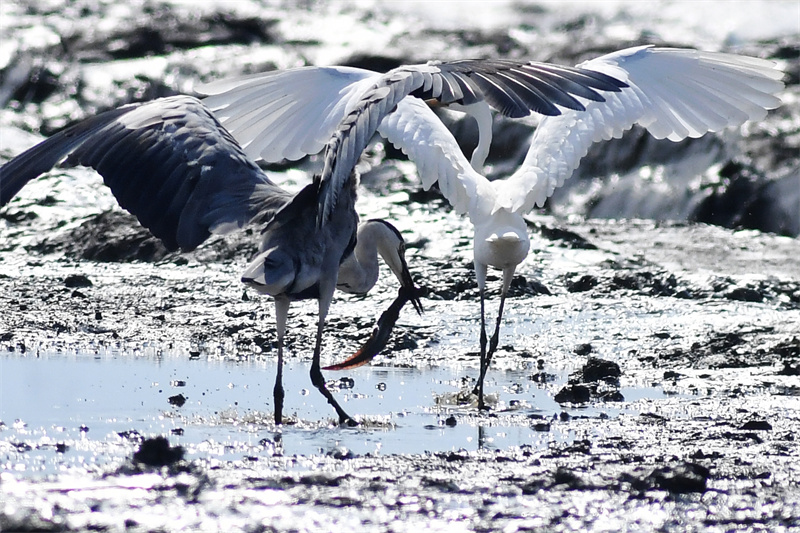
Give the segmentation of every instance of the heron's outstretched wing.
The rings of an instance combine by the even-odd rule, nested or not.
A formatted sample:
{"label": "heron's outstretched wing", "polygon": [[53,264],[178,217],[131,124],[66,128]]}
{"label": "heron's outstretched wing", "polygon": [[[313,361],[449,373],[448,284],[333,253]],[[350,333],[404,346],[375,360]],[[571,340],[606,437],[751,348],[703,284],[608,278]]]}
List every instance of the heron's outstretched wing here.
{"label": "heron's outstretched wing", "polygon": [[197,98],[177,96],[140,104],[134,104],[104,113],[63,130],[10,161],[0,169],[0,205],[4,205],[30,180],[49,170],[65,158],[68,164],[92,167],[102,176],[121,206],[130,212],[170,249],[193,250],[213,232],[225,232],[244,225],[254,219],[264,219],[287,202],[291,196],[272,183],[252,161],[248,160],[235,141]]}
{"label": "heron's outstretched wing", "polygon": [[619,91],[625,84],[616,79],[601,72],[540,62],[529,62],[501,59],[473,59],[445,62],[432,61],[424,65],[401,67],[395,70],[417,69],[426,75],[425,85],[411,94],[425,100],[433,99],[442,104],[454,104],[469,105],[484,100],[493,108],[508,117],[519,118],[527,116],[534,112],[545,115],[558,115],[563,109],[584,110],[583,104],[577,97],[592,101],[603,101],[604,97],[597,91]]}
{"label": "heron's outstretched wing", "polygon": [[785,86],[780,80],[783,75],[772,62],[755,58],[686,49],[659,48],[643,46],[612,53],[581,64],[582,68],[604,73],[627,83],[628,87],[616,93],[604,93],[606,102],[587,102],[585,112],[567,111],[560,116],[543,118],[533,137],[530,149],[520,169],[499,185],[496,209],[503,208],[522,213],[542,204],[572,173],[593,143],[618,137],[636,124],[643,126],[658,139],[665,138],[675,141],[741,125],[744,121],[762,119],[768,110],[780,106],[780,99],[774,95]]}
{"label": "heron's outstretched wing", "polygon": [[560,108],[583,109],[583,104],[577,97],[591,101],[604,99],[599,91],[618,91],[624,84],[613,78],[599,72],[542,63],[506,60],[464,60],[403,66],[384,74],[352,67],[305,67],[270,72],[215,82],[197,88],[199,93],[209,95],[204,101],[252,158],[275,162],[285,159],[294,160],[321,151],[347,113],[355,108],[368,90],[386,76],[413,76],[419,83],[408,91],[419,98],[434,100],[446,105],[457,104],[468,106],[484,101],[507,116],[522,117],[534,112],[550,115],[559,114]]}
{"label": "heron's outstretched wing", "polygon": [[399,102],[423,83],[423,76],[417,71],[401,72],[393,71],[382,76],[368,89],[362,94],[354,108],[346,114],[325,146],[324,163],[320,181],[319,206],[316,225],[321,228],[329,221],[342,191],[349,190],[348,183],[358,160],[383,119],[396,108]]}
{"label": "heron's outstretched wing", "polygon": [[[362,152],[384,118],[391,113],[418,112],[419,107],[398,107],[399,103],[409,95],[427,99],[433,98],[446,104],[472,105],[484,100],[511,116],[525,116],[533,109],[540,109],[545,101],[550,103],[543,111],[547,113],[560,113],[560,106],[585,107],[569,93],[586,95],[587,101],[604,101],[592,86],[599,86],[613,94],[626,84],[604,74],[539,64],[531,64],[495,60],[459,62],[404,66],[368,79],[373,83],[363,92],[338,125],[325,147],[325,159],[321,182],[319,226],[324,225],[330,217],[340,189],[345,183]],[[457,189],[448,198],[463,208],[464,201],[456,197],[464,189]],[[552,89],[548,94],[541,88],[546,85]],[[445,185],[454,185],[459,181],[454,179]],[[519,65],[536,67],[527,70]],[[474,179],[471,184],[484,183]],[[433,157],[429,152],[423,158]]]}

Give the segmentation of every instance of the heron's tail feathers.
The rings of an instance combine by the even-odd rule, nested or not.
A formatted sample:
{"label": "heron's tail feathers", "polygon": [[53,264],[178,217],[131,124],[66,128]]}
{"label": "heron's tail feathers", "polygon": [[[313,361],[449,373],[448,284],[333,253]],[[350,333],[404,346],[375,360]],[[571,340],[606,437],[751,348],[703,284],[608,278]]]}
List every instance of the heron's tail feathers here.
{"label": "heron's tail feathers", "polygon": [[295,282],[295,268],[291,257],[280,249],[276,247],[259,253],[247,267],[242,275],[242,282],[263,294],[268,294],[274,296],[286,293]]}

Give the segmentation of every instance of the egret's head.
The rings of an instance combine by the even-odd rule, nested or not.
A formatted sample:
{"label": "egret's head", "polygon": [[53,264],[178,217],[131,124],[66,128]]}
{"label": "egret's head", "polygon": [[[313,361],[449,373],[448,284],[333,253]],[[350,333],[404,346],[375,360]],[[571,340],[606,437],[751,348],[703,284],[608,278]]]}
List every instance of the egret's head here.
{"label": "egret's head", "polygon": [[500,209],[475,225],[474,254],[476,264],[491,266],[503,270],[513,269],[525,259],[530,247],[530,243],[525,222],[521,216],[504,209]]}

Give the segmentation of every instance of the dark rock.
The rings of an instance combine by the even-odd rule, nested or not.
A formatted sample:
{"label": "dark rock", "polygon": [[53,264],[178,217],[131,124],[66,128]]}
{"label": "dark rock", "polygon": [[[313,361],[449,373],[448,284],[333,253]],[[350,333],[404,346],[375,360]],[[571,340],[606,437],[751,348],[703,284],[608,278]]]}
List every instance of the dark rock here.
{"label": "dark rock", "polygon": [[732,300],[751,302],[762,302],[764,299],[764,295],[756,289],[748,287],[738,287],[725,294],[725,297]]}
{"label": "dark rock", "polygon": [[161,242],[140,225],[137,219],[128,213],[117,211],[107,211],[91,218],[67,234],[48,238],[30,249],[40,253],[62,252],[67,256],[90,260],[106,262],[148,261],[157,261],[167,256],[169,252]]}
{"label": "dark rock", "polygon": [[167,438],[163,436],[157,436],[157,437],[145,439],[141,444],[139,448],[133,455],[133,462],[149,466],[160,467],[171,465],[183,459],[185,451],[182,446],[170,446]]}
{"label": "dark rock", "polygon": [[675,466],[667,466],[659,468],[652,472],[648,477],[653,486],[674,493],[681,493],[704,492],[707,487],[707,483],[710,473],[709,469],[701,465],[694,463],[686,463]]}
{"label": "dark rock", "polygon": [[555,401],[559,403],[585,403],[589,401],[591,396],[591,391],[587,386],[579,384],[569,384],[562,388],[554,397]]}
{"label": "dark rock", "polygon": [[186,403],[187,399],[183,394],[177,394],[168,398],[168,404],[178,407],[182,407]]}
{"label": "dark rock", "polygon": [[598,399],[602,401],[617,402],[621,402],[625,401],[624,396],[617,390],[613,390],[607,391],[598,394]]}
{"label": "dark rock", "polygon": [[721,179],[706,191],[707,195],[695,208],[689,219],[730,228],[757,229],[795,237],[800,231],[800,221],[796,210],[798,194],[797,187],[798,177],[796,173],[777,179],[770,179],[757,169],[749,164],[736,161],[730,161],[720,169],[719,175]]}
{"label": "dark rock", "polygon": [[508,295],[510,297],[516,297],[528,295],[550,295],[551,293],[549,289],[544,284],[537,280],[531,280],[529,281],[523,276],[518,275],[513,278],[509,288]]}
{"label": "dark rock", "polygon": [[574,349],[574,353],[580,356],[585,356],[592,352],[593,348],[591,344],[587,343],[577,345]]}
{"label": "dark rock", "polygon": [[564,247],[575,249],[597,249],[597,247],[585,238],[574,232],[561,228],[553,228],[528,221],[528,225],[540,233],[543,238],[553,241],[559,241]]}
{"label": "dark rock", "polygon": [[584,382],[605,381],[611,383],[618,383],[621,372],[620,366],[615,362],[594,357],[590,357],[582,369],[582,375]]}
{"label": "dark rock", "polygon": [[79,274],[76,274],[67,276],[64,280],[65,287],[72,288],[80,288],[91,287],[94,285],[91,281],[87,276]]}
{"label": "dark rock", "polygon": [[752,420],[743,424],[739,429],[742,430],[772,430],[772,426],[768,421],[764,420]]}
{"label": "dark rock", "polygon": [[564,467],[559,467],[554,474],[553,485],[565,485],[572,489],[579,489],[584,487],[585,483],[576,474]]}
{"label": "dark rock", "polygon": [[584,292],[590,290],[599,284],[599,280],[594,276],[586,274],[574,279],[569,279],[564,283],[568,292]]}

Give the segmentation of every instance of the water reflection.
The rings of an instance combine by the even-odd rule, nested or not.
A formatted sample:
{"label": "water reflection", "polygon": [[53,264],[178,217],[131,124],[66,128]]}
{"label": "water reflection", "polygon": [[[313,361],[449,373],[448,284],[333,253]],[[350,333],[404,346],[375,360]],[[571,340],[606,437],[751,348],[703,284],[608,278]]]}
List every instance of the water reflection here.
{"label": "water reflection", "polygon": [[[471,384],[473,368],[447,367],[415,368],[365,367],[347,374],[327,373],[337,397],[362,422],[358,428],[337,427],[323,398],[311,389],[306,361],[289,361],[285,367],[287,425],[276,429],[272,423],[271,392],[274,376],[273,359],[229,360],[215,358],[67,355],[28,356],[7,352],[0,355],[0,429],[0,454],[3,470],[49,473],[93,464],[101,467],[127,459],[143,437],[162,435],[187,449],[187,459],[214,457],[229,460],[254,457],[373,454],[417,454],[504,448],[523,445],[542,448],[574,438],[564,425],[556,423],[563,409],[552,397],[567,377],[563,371],[547,385],[529,379],[530,369],[494,373],[486,385],[495,407],[489,414],[480,415],[473,406],[450,401]],[[613,417],[626,407],[625,403],[603,406],[603,412]],[[600,415],[598,407],[568,409],[589,416]],[[639,396],[662,397],[660,389],[641,389]]]}

